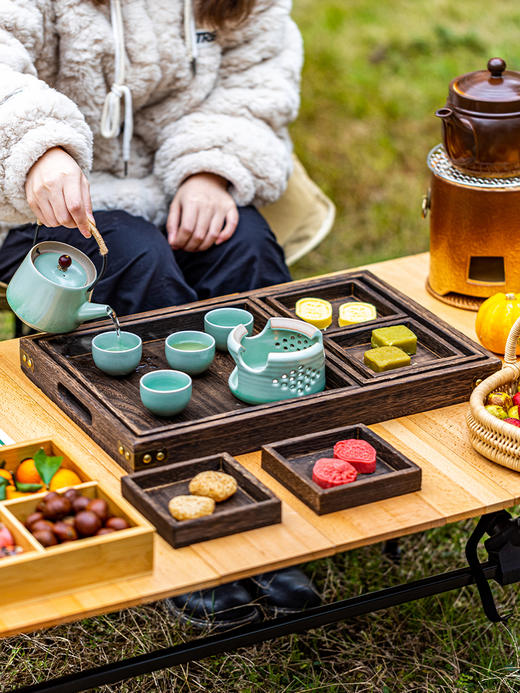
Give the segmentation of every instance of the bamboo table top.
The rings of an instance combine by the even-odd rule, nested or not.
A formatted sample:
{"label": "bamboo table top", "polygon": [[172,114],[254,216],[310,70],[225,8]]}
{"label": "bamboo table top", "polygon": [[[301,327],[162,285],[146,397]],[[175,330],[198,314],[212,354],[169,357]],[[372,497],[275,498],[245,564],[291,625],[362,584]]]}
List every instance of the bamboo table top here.
{"label": "bamboo table top", "polygon": [[[464,417],[468,405],[460,404],[369,426],[420,466],[423,474],[421,491],[325,515],[318,516],[260,468],[260,452],[239,456],[238,460],[277,494],[283,503],[282,523],[177,549],[172,548],[156,534],[154,572],[146,576],[117,581],[36,600],[19,602],[3,607],[0,613],[0,636],[14,634],[123,608],[295,564],[391,538],[421,531],[455,521],[512,506],[520,500],[520,474],[498,466],[477,454],[470,445]],[[41,437],[54,437],[67,453],[77,458],[88,474],[116,494],[120,494],[120,478],[124,471],[24,376],[19,367],[18,340],[0,342],[0,425],[16,442]],[[421,254],[366,266],[374,273],[474,339],[475,313],[447,306],[427,294],[424,287],[428,269],[428,254]]]}

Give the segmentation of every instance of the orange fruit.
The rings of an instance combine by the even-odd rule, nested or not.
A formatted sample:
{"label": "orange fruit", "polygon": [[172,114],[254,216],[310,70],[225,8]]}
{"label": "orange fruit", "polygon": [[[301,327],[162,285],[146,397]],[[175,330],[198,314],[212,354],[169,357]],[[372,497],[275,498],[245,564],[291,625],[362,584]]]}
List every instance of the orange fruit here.
{"label": "orange fruit", "polygon": [[31,484],[39,484],[43,483],[41,478],[35,466],[34,460],[32,458],[28,458],[20,463],[15,473],[16,480],[20,483]]}
{"label": "orange fruit", "polygon": [[16,498],[27,497],[28,493],[19,492],[14,485],[8,485],[6,488],[6,500],[11,500]]}
{"label": "orange fruit", "polygon": [[49,487],[50,491],[54,491],[62,488],[74,486],[82,483],[81,478],[73,471],[69,469],[63,468],[57,471],[52,478]]}
{"label": "orange fruit", "polygon": [[0,469],[0,476],[1,476],[8,480],[9,484],[12,485],[13,485],[13,478],[11,472],[5,469]]}

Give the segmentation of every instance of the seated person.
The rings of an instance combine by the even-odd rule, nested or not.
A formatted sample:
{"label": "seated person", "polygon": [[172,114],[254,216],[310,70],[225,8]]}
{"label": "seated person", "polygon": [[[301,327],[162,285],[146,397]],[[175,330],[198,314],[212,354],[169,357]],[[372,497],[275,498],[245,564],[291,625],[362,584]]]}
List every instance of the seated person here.
{"label": "seated person", "polygon": [[[93,301],[110,304],[120,315],[170,306],[290,280],[283,252],[255,205],[273,202],[283,193],[291,170],[291,145],[286,126],[297,115],[302,51],[300,34],[289,16],[290,0],[37,0],[1,0],[0,9],[0,228],[7,234],[0,250],[0,280],[7,283],[31,246],[36,218],[42,223],[39,240],[57,239],[80,248],[99,266],[98,246],[89,237],[89,219],[96,223],[109,249],[107,271],[94,290]],[[304,585],[310,601],[315,597],[310,585]],[[267,578],[271,590],[276,576]]]}

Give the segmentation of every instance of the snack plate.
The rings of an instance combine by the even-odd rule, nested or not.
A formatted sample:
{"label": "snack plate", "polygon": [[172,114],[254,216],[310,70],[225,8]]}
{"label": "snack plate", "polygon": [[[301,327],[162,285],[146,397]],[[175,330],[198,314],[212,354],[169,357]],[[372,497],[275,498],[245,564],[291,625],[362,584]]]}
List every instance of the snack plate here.
{"label": "snack plate", "polygon": [[[216,538],[281,522],[281,502],[275,495],[231,456],[225,452],[220,454],[176,464],[136,472],[121,479],[122,494],[128,500],[155,526],[162,537],[175,548],[202,541]],[[189,494],[189,482],[197,473],[209,470],[220,471],[234,476],[238,485],[237,491],[227,500],[216,504],[213,514],[189,520],[178,521],[171,516],[168,510],[168,502],[175,496]]]}
{"label": "snack plate", "polygon": [[[135,471],[148,465],[169,464],[213,454],[217,450],[227,450],[236,455],[260,449],[261,445],[285,438],[287,432],[310,433],[328,428],[358,423],[368,424],[466,401],[477,378],[483,378],[499,369],[499,359],[369,272],[364,271],[264,288],[253,292],[130,316],[121,320],[122,328],[143,338],[143,359],[134,373],[121,378],[109,377],[95,367],[90,352],[90,342],[94,335],[112,328],[107,321],[83,326],[67,335],[37,335],[20,340],[22,371],[73,420],[126,470]],[[170,333],[182,330],[203,330],[205,312],[215,308],[228,306],[246,309],[253,314],[255,335],[261,330],[270,316],[294,316],[290,309],[299,297],[316,295],[326,297],[337,304],[353,299],[372,302],[378,308],[378,319],[360,325],[325,330],[324,335],[326,362],[326,386],[323,392],[296,397],[288,400],[256,405],[244,404],[230,393],[228,379],[235,365],[228,352],[218,352],[208,372],[194,378],[192,399],[184,411],[172,417],[159,418],[144,410],[139,397],[139,380],[142,374],[167,365],[164,354],[164,340]],[[369,339],[369,332],[376,327],[403,323],[417,326],[419,339],[425,350],[415,358],[416,366],[378,374],[367,371],[347,342],[360,338],[362,350]]]}
{"label": "snack plate", "polygon": [[[280,482],[315,512],[320,515],[420,490],[421,486],[421,468],[364,425],[360,425],[331,429],[314,434],[296,437],[276,442],[262,447],[261,467]],[[358,474],[356,480],[350,483],[327,489],[322,488],[312,480],[312,472],[314,464],[319,458],[332,458],[334,445],[339,441],[352,438],[365,440],[376,449],[376,470],[371,474]]]}
{"label": "snack plate", "polygon": [[110,534],[80,539],[47,548],[43,547],[24,526],[24,521],[35,509],[41,499],[40,495],[34,494],[24,498],[6,501],[0,505],[0,521],[10,529],[16,541],[25,550],[16,556],[0,558],[0,605],[18,601],[24,601],[85,586],[147,573],[153,571],[153,528],[127,503],[113,497],[93,481],[74,487],[86,497],[106,499],[112,513],[125,518],[131,527]]}

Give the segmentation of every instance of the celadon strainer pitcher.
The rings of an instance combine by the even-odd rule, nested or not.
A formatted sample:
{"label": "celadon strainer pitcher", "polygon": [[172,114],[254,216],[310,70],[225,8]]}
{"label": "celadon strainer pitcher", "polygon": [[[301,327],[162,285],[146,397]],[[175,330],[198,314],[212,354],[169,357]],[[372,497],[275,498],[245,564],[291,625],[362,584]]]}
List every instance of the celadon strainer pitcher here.
{"label": "celadon strainer pitcher", "polygon": [[228,335],[228,349],[236,364],[229,378],[230,391],[239,399],[250,404],[264,403],[294,398],[321,392],[325,386],[325,359],[322,334],[319,329],[305,322],[288,318],[270,318],[260,334],[248,338],[246,328],[240,324]]}

